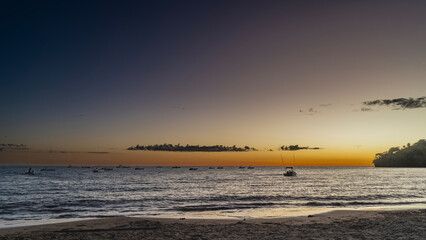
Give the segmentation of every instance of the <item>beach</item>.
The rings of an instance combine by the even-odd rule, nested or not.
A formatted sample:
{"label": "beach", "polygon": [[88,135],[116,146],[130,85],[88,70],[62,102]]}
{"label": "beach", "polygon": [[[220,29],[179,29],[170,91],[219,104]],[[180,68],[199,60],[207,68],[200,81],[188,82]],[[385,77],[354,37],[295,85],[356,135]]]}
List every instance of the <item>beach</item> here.
{"label": "beach", "polygon": [[342,210],[307,216],[269,219],[264,218],[250,219],[195,219],[173,218],[152,218],[118,217],[33,226],[0,229],[0,238],[9,240],[16,239],[81,239],[420,239],[426,237],[426,209],[415,210],[371,211]]}

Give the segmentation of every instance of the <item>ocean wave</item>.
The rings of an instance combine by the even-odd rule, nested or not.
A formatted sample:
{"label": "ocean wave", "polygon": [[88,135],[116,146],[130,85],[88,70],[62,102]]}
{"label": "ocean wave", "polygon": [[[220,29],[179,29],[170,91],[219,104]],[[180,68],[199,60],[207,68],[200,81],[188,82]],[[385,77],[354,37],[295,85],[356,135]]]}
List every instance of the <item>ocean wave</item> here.
{"label": "ocean wave", "polygon": [[323,202],[311,201],[309,202],[300,204],[300,205],[305,206],[356,206],[382,205],[384,206],[391,205],[397,205],[416,204],[426,204],[426,201],[402,201],[396,202],[376,201],[359,201],[339,202]]}
{"label": "ocean wave", "polygon": [[259,208],[267,206],[271,206],[276,205],[273,203],[246,203],[242,204],[238,204],[220,205],[201,205],[181,206],[172,208],[172,210],[175,210],[185,212],[211,211],[224,210],[242,209],[255,208]]}
{"label": "ocean wave", "polygon": [[300,196],[278,195],[266,195],[244,196],[229,195],[210,197],[209,198],[185,199],[188,201],[200,201],[200,200],[208,202],[209,201],[218,202],[241,201],[272,201],[277,202],[300,201],[306,200],[311,201],[346,201],[369,200],[375,200],[397,198],[403,198],[407,199],[412,198],[421,198],[424,196],[414,195],[392,194],[388,195],[382,194],[375,194],[377,195],[355,196],[336,195],[330,196]]}

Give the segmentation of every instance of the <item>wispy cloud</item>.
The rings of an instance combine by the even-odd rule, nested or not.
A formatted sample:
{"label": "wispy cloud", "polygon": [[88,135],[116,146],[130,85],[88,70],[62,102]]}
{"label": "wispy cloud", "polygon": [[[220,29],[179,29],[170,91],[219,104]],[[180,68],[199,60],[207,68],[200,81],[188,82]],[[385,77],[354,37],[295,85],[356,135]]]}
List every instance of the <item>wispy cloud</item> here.
{"label": "wispy cloud", "polygon": [[326,104],[319,104],[320,107],[328,107],[332,105],[333,104],[330,103]]}
{"label": "wispy cloud", "polygon": [[300,109],[299,108],[299,113],[305,114],[307,115],[311,115],[312,117],[312,115],[320,113],[319,111],[312,107],[306,110]]}
{"label": "wispy cloud", "polygon": [[[381,106],[392,107],[393,110],[400,110],[411,109],[422,108],[426,108],[426,97],[421,97],[417,98],[404,98],[386,99],[367,101],[363,102],[363,105],[370,107],[371,106]],[[364,108],[367,109],[369,108]]]}
{"label": "wispy cloud", "polygon": [[0,151],[5,150],[28,150],[29,148],[29,147],[23,144],[16,144],[6,143],[4,144],[0,144]]}
{"label": "wispy cloud", "polygon": [[285,151],[290,151],[307,150],[318,150],[322,148],[316,147],[310,147],[308,146],[304,147],[297,145],[290,145],[286,146],[284,145],[280,147],[280,150]]}
{"label": "wispy cloud", "polygon": [[361,110],[363,112],[373,111],[371,108],[367,107],[362,107]]}

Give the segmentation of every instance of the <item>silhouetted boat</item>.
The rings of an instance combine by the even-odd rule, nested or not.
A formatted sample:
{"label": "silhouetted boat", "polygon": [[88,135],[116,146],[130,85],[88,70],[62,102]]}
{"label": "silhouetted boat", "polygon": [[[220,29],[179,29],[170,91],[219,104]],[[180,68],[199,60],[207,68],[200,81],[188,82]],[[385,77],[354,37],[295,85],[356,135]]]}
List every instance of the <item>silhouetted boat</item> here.
{"label": "silhouetted boat", "polygon": [[[285,166],[285,171],[283,175],[286,176],[297,176],[297,174],[294,170],[294,167],[292,166],[287,166],[286,168]],[[294,154],[293,155],[293,163],[295,166],[295,161]],[[281,158],[284,165],[284,161],[281,154]]]}
{"label": "silhouetted boat", "polygon": [[72,166],[73,165],[68,165],[67,168],[71,168]]}
{"label": "silhouetted boat", "polygon": [[53,168],[43,168],[39,171],[55,171],[55,169]]}
{"label": "silhouetted boat", "polygon": [[182,168],[179,166],[174,166],[171,168]]}
{"label": "silhouetted boat", "polygon": [[294,168],[292,167],[286,167],[285,170],[284,176],[296,176],[297,174],[294,170]]}
{"label": "silhouetted boat", "polygon": [[207,169],[214,169],[214,167],[210,167]]}
{"label": "silhouetted boat", "polygon": [[136,167],[135,170],[144,170],[144,168]]}
{"label": "silhouetted boat", "polygon": [[120,165],[115,168],[129,168],[131,167],[125,166],[124,166],[120,164]]}
{"label": "silhouetted boat", "polygon": [[253,166],[249,166],[248,169],[254,169],[254,167]]}
{"label": "silhouetted boat", "polygon": [[244,166],[240,166],[239,169],[244,169],[245,167]]}
{"label": "silhouetted boat", "polygon": [[101,168],[101,170],[110,171],[114,170],[112,169],[114,168],[108,168],[104,167],[106,168]]}
{"label": "silhouetted boat", "polygon": [[224,167],[221,166],[217,167],[217,169],[224,169],[222,168]]}
{"label": "silhouetted boat", "polygon": [[189,168],[189,170],[197,170],[199,168]]}
{"label": "silhouetted boat", "polygon": [[23,173],[29,175],[34,175],[35,174],[35,170],[34,170],[31,168],[28,169]]}
{"label": "silhouetted boat", "polygon": [[92,168],[89,166],[83,166],[80,168]]}
{"label": "silhouetted boat", "polygon": [[103,171],[105,170],[96,168],[92,171],[95,173],[96,173],[105,172]]}

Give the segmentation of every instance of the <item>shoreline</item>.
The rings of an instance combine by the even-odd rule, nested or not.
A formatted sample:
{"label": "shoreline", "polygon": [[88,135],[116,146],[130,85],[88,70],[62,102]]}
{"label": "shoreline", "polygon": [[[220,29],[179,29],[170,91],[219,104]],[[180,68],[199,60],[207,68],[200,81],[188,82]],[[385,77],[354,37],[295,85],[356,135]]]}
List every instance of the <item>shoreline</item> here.
{"label": "shoreline", "polygon": [[9,240],[16,239],[130,239],[136,238],[151,239],[179,239],[194,238],[213,239],[220,238],[225,239],[248,238],[270,239],[279,238],[368,238],[410,238],[419,239],[426,234],[426,209],[412,209],[408,210],[338,210],[314,215],[293,217],[275,218],[226,219],[192,218],[132,217],[116,217],[74,221],[70,222],[6,228],[0,229],[0,238]]}
{"label": "shoreline", "polygon": [[179,214],[140,215],[126,216],[107,216],[91,217],[51,219],[31,220],[13,220],[15,223],[8,224],[0,223],[0,230],[5,229],[39,226],[57,224],[81,221],[92,220],[118,218],[128,218],[159,219],[178,219],[182,218],[189,219],[219,220],[268,219],[293,218],[298,217],[306,217],[310,215],[316,215],[325,214],[338,211],[352,211],[356,212],[361,211],[375,211],[379,212],[384,211],[394,211],[417,210],[426,209],[426,204],[419,203],[417,204],[403,204],[383,206],[365,207],[359,208],[337,207],[330,208],[326,207],[304,208],[264,208],[245,210],[231,214],[226,215],[218,213],[218,211],[194,212],[190,212]]}

